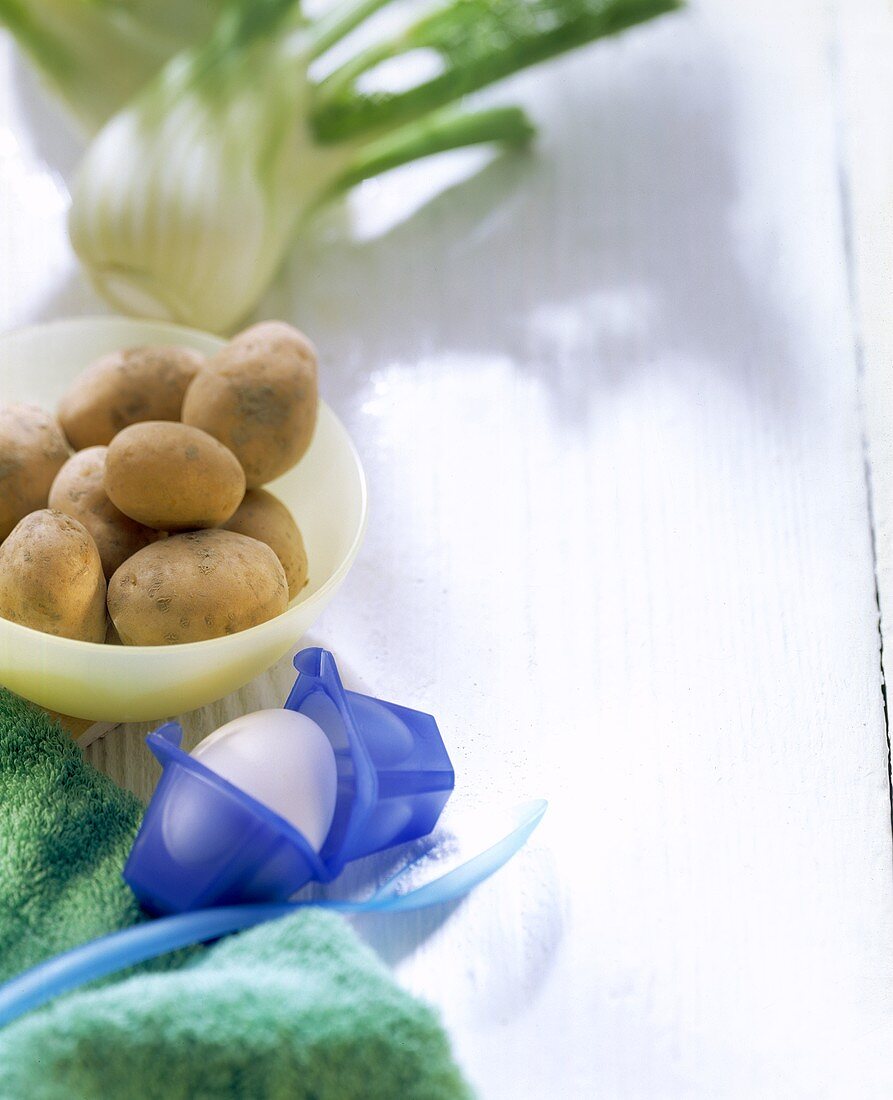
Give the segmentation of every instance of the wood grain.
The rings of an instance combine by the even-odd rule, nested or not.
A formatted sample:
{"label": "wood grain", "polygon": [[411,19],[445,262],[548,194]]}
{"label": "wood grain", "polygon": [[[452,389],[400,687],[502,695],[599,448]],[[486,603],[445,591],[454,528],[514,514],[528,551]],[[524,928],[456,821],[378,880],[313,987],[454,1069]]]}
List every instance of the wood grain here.
{"label": "wood grain", "polygon": [[57,719],[62,726],[77,742],[82,748],[86,748],[94,742],[117,727],[115,723],[103,722],[97,722],[87,719],[78,718],[68,715],[48,710],[49,717]]}
{"label": "wood grain", "polygon": [[[885,4],[703,0],[688,12],[514,81],[498,98],[525,101],[543,126],[534,152],[498,160],[426,203],[424,198],[478,162],[453,160],[362,187],[348,210],[318,223],[263,306],[262,314],[290,317],[314,336],[324,361],[323,391],[357,440],[369,473],[371,521],[364,553],[312,639],[336,651],[351,685],[436,714],[457,766],[456,806],[548,796],[552,809],[525,853],[466,901],[446,912],[368,919],[359,926],[408,987],[439,1006],[469,1076],[484,1097],[883,1097],[893,1092],[893,889],[888,768],[858,346],[870,284],[878,368],[865,382],[874,456],[889,442],[881,379],[890,333],[865,216],[875,184],[856,168],[866,138],[859,106],[871,98],[860,58],[887,29]],[[0,239],[24,273],[3,304],[7,322],[97,306],[42,221],[48,275],[42,284],[23,236],[36,208],[24,178],[56,179],[27,135],[53,132],[50,122],[21,114],[7,60],[2,118],[23,145],[4,168]],[[126,727],[87,749],[90,759],[145,796],[154,777],[138,728]],[[185,719],[192,741],[240,711],[281,702],[293,676],[286,661],[243,693]],[[878,576],[885,601],[892,515],[877,505]],[[353,872],[352,882],[382,874],[381,860]]]}
{"label": "wood grain", "polygon": [[841,99],[839,122],[844,169],[843,180],[847,214],[847,241],[852,275],[851,290],[854,306],[854,337],[860,366],[867,467],[871,493],[871,513],[885,669],[889,669],[893,625],[893,327],[890,314],[893,297],[893,74],[889,62],[893,48],[893,9],[881,0],[861,0],[840,13],[838,59]]}

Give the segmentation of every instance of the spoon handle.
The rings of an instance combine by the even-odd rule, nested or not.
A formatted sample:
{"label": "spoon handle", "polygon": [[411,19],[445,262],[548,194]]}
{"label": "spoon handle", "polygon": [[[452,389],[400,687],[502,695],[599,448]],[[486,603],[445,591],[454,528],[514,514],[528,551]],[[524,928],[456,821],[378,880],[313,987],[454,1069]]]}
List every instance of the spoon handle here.
{"label": "spoon handle", "polygon": [[401,894],[398,883],[415,866],[411,862],[373,896],[362,901],[324,900],[258,904],[209,908],[148,921],[93,940],[54,957],[30,969],[0,987],[0,1028],[77,987],[146,961],[196,943],[207,942],[293,912],[300,907],[313,906],[347,913],[405,911],[457,899],[495,872],[522,846],[541,818],[547,804],[540,802],[524,807],[520,823],[507,836],[463,864],[431,882]]}
{"label": "spoon handle", "polygon": [[18,976],[0,988],[0,1026],[4,1026],[22,1015],[83,984],[97,980],[115,972],[194,943],[211,940],[284,914],[295,908],[294,904],[286,904],[231,907],[198,911],[160,920],[146,922],[102,937],[58,955]]}

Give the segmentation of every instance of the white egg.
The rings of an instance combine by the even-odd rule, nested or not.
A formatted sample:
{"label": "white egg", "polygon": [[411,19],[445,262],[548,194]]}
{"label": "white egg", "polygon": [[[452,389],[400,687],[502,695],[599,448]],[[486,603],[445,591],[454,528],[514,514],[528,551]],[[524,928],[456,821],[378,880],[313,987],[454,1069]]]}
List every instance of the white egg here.
{"label": "white egg", "polygon": [[247,714],[224,725],[202,741],[191,754],[205,766],[245,792],[289,822],[300,831],[315,850],[319,851],[329,831],[334,816],[337,788],[337,773],[334,753],[329,741],[319,726],[308,717],[286,709],[270,709]]}

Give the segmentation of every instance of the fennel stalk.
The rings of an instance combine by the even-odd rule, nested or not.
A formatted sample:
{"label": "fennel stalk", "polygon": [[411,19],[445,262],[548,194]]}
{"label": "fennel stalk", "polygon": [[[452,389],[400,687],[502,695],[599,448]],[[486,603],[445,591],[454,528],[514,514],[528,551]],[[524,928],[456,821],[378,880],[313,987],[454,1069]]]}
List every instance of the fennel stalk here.
{"label": "fennel stalk", "polygon": [[[678,7],[680,0],[449,0],[398,34],[360,50],[320,82],[311,78],[312,64],[387,0],[345,0],[324,18],[308,23],[293,0],[228,0],[206,43],[175,54],[128,104],[108,121],[90,146],[75,181],[69,226],[74,247],[97,288],[119,308],[217,331],[232,329],[254,306],[282,262],[297,227],[319,203],[368,176],[436,152],[480,142],[521,143],[534,131],[521,110],[509,107],[472,112],[453,105],[469,94],[522,68]],[[419,51],[436,62],[428,76],[403,91],[363,91],[375,67]]]}

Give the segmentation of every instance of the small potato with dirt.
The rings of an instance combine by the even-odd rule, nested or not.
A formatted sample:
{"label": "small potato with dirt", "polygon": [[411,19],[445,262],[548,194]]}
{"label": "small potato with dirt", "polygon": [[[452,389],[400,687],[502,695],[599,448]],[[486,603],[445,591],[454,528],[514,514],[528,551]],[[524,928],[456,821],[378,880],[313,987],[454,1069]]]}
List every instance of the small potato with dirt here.
{"label": "small potato with dirt", "polygon": [[33,404],[15,403],[0,406],[0,543],[4,540],[21,520],[30,513],[46,507],[50,488],[56,475],[68,459],[71,452],[60,426],[54,417]]}
{"label": "small potato with dirt", "polygon": [[317,358],[313,345],[301,332],[282,322],[266,322],[248,328],[208,361],[189,386],[183,405],[182,421],[212,434],[236,455],[245,471],[248,488],[256,488],[281,475],[297,463],[310,446],[316,424],[318,405]]}
{"label": "small potato with dirt", "polygon": [[135,347],[113,352],[95,361],[79,374],[61,401],[58,413],[63,430],[74,448],[78,450],[95,445],[106,445],[120,431],[134,423],[145,421],[179,421],[184,396],[189,385],[205,361],[204,357],[190,348],[175,346],[152,347]]}
{"label": "small potato with dirt", "polygon": [[107,581],[121,564],[143,547],[163,536],[158,530],[141,525],[123,513],[112,502],[104,489],[104,479],[107,449],[103,445],[80,450],[69,459],[56,476],[49,494],[49,506],[73,517],[83,524],[95,542],[101,558],[104,574]]}
{"label": "small potato with dirt", "polygon": [[232,531],[206,530],[177,535],[144,548],[122,565],[109,583],[108,610],[123,644],[151,646],[188,643],[234,634],[264,622],[284,612],[288,603],[288,587],[283,567],[273,551],[266,544]]}
{"label": "small potato with dirt", "polygon": [[234,531],[258,540],[271,547],[283,566],[288,583],[290,601],[307,585],[308,573],[307,557],[301,533],[288,508],[272,494],[262,489],[253,489],[248,491],[236,512],[224,526],[226,530]]}
{"label": "small potato with dirt", "polygon": [[31,513],[18,524],[0,548],[0,616],[7,619],[49,634],[98,643],[104,642],[106,634],[106,583],[98,550],[85,527],[75,519],[58,511],[45,509]]}
{"label": "small potato with dirt", "polygon": [[228,521],[240,504],[245,492],[245,475],[237,459],[224,445],[204,431],[181,423],[151,421],[132,425],[119,433],[108,447],[105,465],[104,488],[114,506],[139,524],[158,530],[174,532],[215,527]]}

